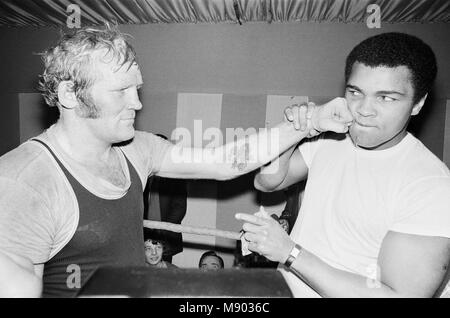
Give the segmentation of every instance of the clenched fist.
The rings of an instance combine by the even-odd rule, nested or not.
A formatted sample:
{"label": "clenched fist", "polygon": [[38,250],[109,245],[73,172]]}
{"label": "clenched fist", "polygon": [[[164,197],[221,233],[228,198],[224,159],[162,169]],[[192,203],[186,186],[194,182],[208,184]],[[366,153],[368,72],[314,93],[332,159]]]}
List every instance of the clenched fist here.
{"label": "clenched fist", "polygon": [[338,97],[321,106],[317,106],[313,103],[306,103],[299,105],[293,105],[285,109],[285,120],[292,122],[295,128],[303,131],[308,130],[308,137],[312,137],[326,131],[333,131],[339,133],[346,133],[353,121],[353,117],[347,106],[345,98]]}

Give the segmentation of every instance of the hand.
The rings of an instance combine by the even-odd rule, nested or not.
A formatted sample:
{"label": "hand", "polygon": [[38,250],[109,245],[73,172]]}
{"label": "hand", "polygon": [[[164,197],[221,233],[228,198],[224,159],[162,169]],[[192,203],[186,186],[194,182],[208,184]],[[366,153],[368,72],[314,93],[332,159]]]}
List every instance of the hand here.
{"label": "hand", "polygon": [[347,106],[345,99],[338,97],[321,106],[316,107],[313,109],[312,120],[312,126],[315,130],[319,132],[332,131],[339,133],[345,133],[348,131],[348,127],[353,123],[353,117]]}
{"label": "hand", "polygon": [[307,137],[313,137],[325,131],[333,131],[339,133],[343,133],[347,132],[349,127],[353,121],[353,117],[348,109],[344,98],[336,98],[321,106],[317,106],[311,102],[298,105],[293,105],[286,108],[284,112],[285,116],[285,121],[292,122],[296,130],[308,131]]}
{"label": "hand", "polygon": [[243,225],[244,234],[244,238],[248,243],[248,249],[264,256],[270,260],[282,263],[286,261],[291,251],[295,244],[277,221],[272,218],[266,211],[260,211],[253,215],[240,213],[236,214],[236,219],[246,221]]}
{"label": "hand", "polygon": [[312,102],[307,102],[309,103],[295,104],[288,107],[284,110],[284,120],[293,124],[295,129],[303,131],[308,130],[308,137],[312,137],[319,134],[319,132],[315,131],[312,126],[311,119],[313,114],[313,110],[316,105]]}

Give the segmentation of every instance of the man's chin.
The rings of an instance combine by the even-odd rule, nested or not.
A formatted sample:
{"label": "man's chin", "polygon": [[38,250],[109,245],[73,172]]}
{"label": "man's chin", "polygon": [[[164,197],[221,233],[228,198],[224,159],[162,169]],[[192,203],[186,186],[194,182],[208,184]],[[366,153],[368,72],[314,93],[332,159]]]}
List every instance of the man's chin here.
{"label": "man's chin", "polygon": [[117,137],[115,141],[113,142],[114,144],[126,142],[134,138],[135,134],[135,132],[134,127],[133,129],[123,133],[118,136]]}
{"label": "man's chin", "polygon": [[375,142],[372,140],[371,140],[364,135],[359,133],[355,133],[351,131],[350,132],[349,134],[352,141],[355,145],[362,148],[371,149],[376,148],[378,145],[379,147],[379,143]]}

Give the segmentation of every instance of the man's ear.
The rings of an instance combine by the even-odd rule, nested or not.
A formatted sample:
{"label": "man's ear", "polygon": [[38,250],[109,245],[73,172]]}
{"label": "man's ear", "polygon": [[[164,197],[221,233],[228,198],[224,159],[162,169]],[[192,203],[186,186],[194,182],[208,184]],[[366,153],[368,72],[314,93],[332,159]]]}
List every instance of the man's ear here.
{"label": "man's ear", "polygon": [[411,114],[411,116],[414,116],[418,114],[422,108],[428,95],[428,93],[427,92],[419,101],[419,102],[414,105]]}
{"label": "man's ear", "polygon": [[72,109],[78,106],[78,101],[76,97],[76,95],[73,89],[74,85],[72,81],[61,81],[58,86],[58,99],[60,103],[64,108],[68,109]]}

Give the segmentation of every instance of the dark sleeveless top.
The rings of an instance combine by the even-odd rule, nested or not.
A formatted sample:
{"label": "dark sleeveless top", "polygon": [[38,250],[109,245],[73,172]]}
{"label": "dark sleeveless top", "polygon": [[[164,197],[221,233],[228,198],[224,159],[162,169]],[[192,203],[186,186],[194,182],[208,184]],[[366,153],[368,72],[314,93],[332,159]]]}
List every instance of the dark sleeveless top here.
{"label": "dark sleeveless top", "polygon": [[79,205],[79,220],[76,231],[70,241],[52,258],[44,264],[43,283],[43,297],[74,297],[96,268],[103,266],[145,266],[145,251],[143,239],[143,191],[140,179],[136,171],[125,156],[130,173],[131,185],[127,192],[122,198],[110,200],[97,197],[81,185],[68,171],[47,145],[42,141],[34,139],[44,145],[56,160],[72,187]]}

